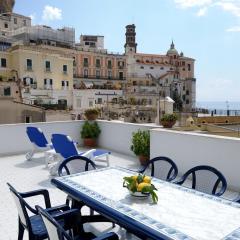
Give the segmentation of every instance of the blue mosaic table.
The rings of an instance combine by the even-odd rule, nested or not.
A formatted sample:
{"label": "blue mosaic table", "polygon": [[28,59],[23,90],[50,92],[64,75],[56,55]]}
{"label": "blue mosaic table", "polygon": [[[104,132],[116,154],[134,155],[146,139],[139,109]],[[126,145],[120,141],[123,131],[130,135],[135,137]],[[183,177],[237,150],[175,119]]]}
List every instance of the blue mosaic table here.
{"label": "blue mosaic table", "polygon": [[159,239],[186,240],[194,239],[203,240],[240,240],[240,205],[224,199],[206,194],[174,184],[166,182],[153,178],[152,181],[158,190],[157,192],[159,199],[158,204],[153,204],[151,198],[143,199],[136,198],[130,195],[127,189],[122,187],[123,181],[123,177],[133,175],[133,172],[120,168],[109,167],[101,169],[57,178],[52,180],[53,184],[76,199],[83,201],[84,203],[98,212],[108,217],[123,227],[134,233],[141,238]]}

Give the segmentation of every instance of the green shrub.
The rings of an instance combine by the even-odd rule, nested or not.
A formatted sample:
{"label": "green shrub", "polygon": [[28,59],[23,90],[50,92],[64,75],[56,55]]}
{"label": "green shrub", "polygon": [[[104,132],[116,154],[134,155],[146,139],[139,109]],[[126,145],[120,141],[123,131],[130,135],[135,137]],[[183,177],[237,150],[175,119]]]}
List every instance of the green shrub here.
{"label": "green shrub", "polygon": [[101,132],[99,125],[98,126],[97,122],[90,122],[86,121],[83,125],[81,132],[81,137],[84,138],[92,138],[97,139]]}
{"label": "green shrub", "polygon": [[96,108],[89,108],[91,109],[86,109],[84,113],[85,117],[89,120],[94,120],[98,117],[99,113],[99,110]]}
{"label": "green shrub", "polygon": [[162,118],[161,117],[161,121],[173,122],[177,120],[177,115],[175,114],[164,114]]}
{"label": "green shrub", "polygon": [[150,154],[150,132],[147,130],[142,130],[144,131],[139,130],[138,131],[133,133],[132,136],[132,144],[130,149],[136,154],[134,155],[140,156],[138,155],[148,156],[149,158]]}

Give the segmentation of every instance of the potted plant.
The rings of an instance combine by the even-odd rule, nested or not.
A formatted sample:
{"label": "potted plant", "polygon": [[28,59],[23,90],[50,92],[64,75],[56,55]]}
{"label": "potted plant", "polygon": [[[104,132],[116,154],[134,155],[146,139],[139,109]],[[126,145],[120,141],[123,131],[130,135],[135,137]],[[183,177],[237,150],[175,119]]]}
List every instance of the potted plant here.
{"label": "potted plant", "polygon": [[176,114],[164,114],[162,118],[161,119],[161,124],[162,124],[164,128],[172,128],[175,123],[176,123],[177,118]]}
{"label": "potted plant", "polygon": [[99,110],[96,108],[89,108],[91,109],[86,109],[84,113],[85,116],[87,120],[96,120],[99,114]]}
{"label": "potted plant", "polygon": [[96,141],[98,137],[101,132],[101,131],[97,122],[92,122],[86,121],[83,125],[81,132],[81,137],[82,137],[84,142],[84,146],[91,147],[95,147],[97,142]]}
{"label": "potted plant", "polygon": [[131,149],[139,158],[141,165],[146,165],[150,157],[150,132],[147,130],[142,130],[144,131],[139,130],[138,131],[133,133],[132,136],[132,142]]}

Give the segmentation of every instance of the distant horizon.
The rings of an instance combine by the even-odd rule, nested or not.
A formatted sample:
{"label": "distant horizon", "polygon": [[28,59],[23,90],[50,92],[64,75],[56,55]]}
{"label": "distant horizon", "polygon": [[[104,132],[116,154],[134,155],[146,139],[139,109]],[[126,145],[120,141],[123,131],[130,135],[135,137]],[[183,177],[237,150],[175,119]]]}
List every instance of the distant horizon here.
{"label": "distant horizon", "polygon": [[52,0],[32,1],[30,5],[28,0],[17,0],[13,11],[31,17],[33,24],[44,24],[56,28],[65,26],[74,27],[76,31],[76,40],[83,34],[103,35],[105,38],[105,46],[109,51],[123,53],[125,40],[125,25],[134,23],[136,26],[138,48],[138,52],[157,54],[166,54],[173,39],[176,48],[179,52],[183,51],[185,56],[196,59],[195,66],[195,76],[197,80],[197,101],[223,101],[227,99],[230,101],[240,101],[240,96],[239,91],[240,87],[239,74],[240,69],[238,57],[240,54],[239,41],[240,43],[240,1],[238,0],[167,0],[150,0],[148,3],[135,0],[130,1],[126,0],[119,2],[108,0],[93,0],[90,5],[88,2],[73,0],[64,1]]}

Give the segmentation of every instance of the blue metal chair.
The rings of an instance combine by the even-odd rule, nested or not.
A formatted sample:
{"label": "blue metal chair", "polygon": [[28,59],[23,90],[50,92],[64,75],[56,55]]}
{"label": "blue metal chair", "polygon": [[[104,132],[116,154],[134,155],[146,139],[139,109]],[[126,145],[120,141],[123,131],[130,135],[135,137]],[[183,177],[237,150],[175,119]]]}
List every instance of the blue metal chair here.
{"label": "blue metal chair", "polygon": [[150,166],[151,170],[151,176],[167,181],[172,181],[177,177],[178,171],[177,165],[173,162],[170,158],[162,156],[158,156],[160,157],[156,157],[150,160],[146,166],[145,165],[144,169],[140,170],[141,173],[144,173]]}
{"label": "blue metal chair", "polygon": [[36,151],[46,151],[52,148],[52,144],[49,144],[45,136],[40,128],[34,127],[27,127],[26,134],[27,132],[28,137],[31,142],[33,147],[31,151],[30,151],[26,154],[26,158],[27,160],[31,160],[33,156]]}
{"label": "blue metal chair", "polygon": [[[217,196],[220,196],[226,191],[227,187],[227,182],[225,178],[221,172],[214,168],[210,166],[202,165],[191,168],[192,169],[188,170],[178,181],[174,182],[181,185],[185,183],[186,183],[187,178],[189,181],[190,187],[199,191]],[[189,187],[188,184],[187,187]]]}
{"label": "blue metal chair", "polygon": [[78,152],[78,151],[74,142],[69,136],[62,134],[53,134],[51,140],[56,153],[60,154],[63,158],[64,159],[65,159],[69,157],[79,155],[83,155],[89,158],[94,161],[102,159],[104,157],[106,158],[107,166],[109,166],[109,155],[112,153],[108,151],[101,149],[95,150],[97,149],[92,149],[87,155],[86,152]]}
{"label": "blue metal chair", "polygon": [[[23,193],[19,193],[13,186],[8,183],[7,184],[15,202],[18,212],[18,240],[23,240],[24,230],[28,230],[29,240],[41,240],[47,238],[47,232],[45,227],[36,209],[31,207],[24,199],[27,198],[43,195],[45,204],[46,210],[49,214],[54,215],[60,217],[62,212],[70,210],[69,206],[66,204],[54,207],[51,207],[51,204],[48,191],[44,189],[28,192]],[[63,221],[59,222],[65,227]],[[80,212],[78,209],[76,211]],[[29,212],[31,215],[30,217]]]}
{"label": "blue metal chair", "polygon": [[[78,156],[73,156],[66,159],[61,163],[58,169],[58,174],[59,176],[63,176],[82,172],[96,169],[96,167],[95,163],[86,157],[77,155]],[[89,220],[91,219],[91,221],[96,222],[113,222],[101,215],[94,215],[94,211],[90,208],[90,214],[91,218]],[[78,208],[81,212],[81,208],[86,205],[81,201],[77,201],[68,196],[69,201],[71,199],[72,204],[72,208]],[[113,224],[113,228],[115,226],[114,222]]]}
{"label": "blue metal chair", "polygon": [[[57,222],[55,217],[53,217],[46,211],[40,207],[37,207],[38,210],[46,227],[48,234],[48,238],[52,240],[88,240],[92,239],[97,240],[117,240],[119,239],[117,235],[115,233],[111,232],[100,235],[102,236],[96,237],[93,233],[89,232],[80,231],[78,236],[74,235],[74,237],[71,237],[58,222]],[[76,228],[76,222],[73,217],[72,224],[72,228]],[[80,223],[84,224],[85,222],[82,218]],[[69,216],[69,215],[68,211],[67,213],[66,211],[65,216]],[[71,220],[72,214],[71,212],[69,220],[70,218]]]}
{"label": "blue metal chair", "polygon": [[75,155],[77,156],[72,156],[64,160],[61,163],[58,169],[58,175],[61,176],[68,175],[76,173],[84,172],[85,171],[97,169],[95,163],[88,158],[83,156]]}

